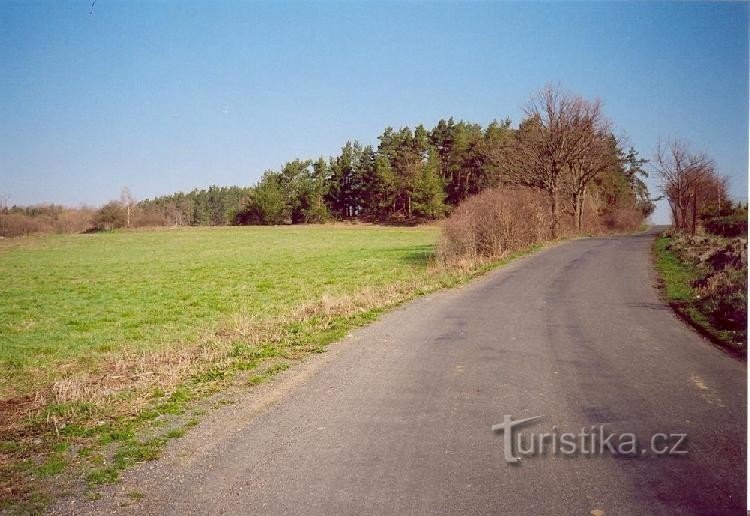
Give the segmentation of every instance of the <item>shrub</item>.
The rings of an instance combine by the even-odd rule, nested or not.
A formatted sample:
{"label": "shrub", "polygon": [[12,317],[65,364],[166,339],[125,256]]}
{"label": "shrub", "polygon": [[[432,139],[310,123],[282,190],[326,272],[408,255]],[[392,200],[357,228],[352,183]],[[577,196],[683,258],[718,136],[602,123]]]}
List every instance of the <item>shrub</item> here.
{"label": "shrub", "polygon": [[633,208],[618,207],[608,212],[602,216],[602,223],[607,230],[614,231],[634,231],[638,229],[643,221],[644,217],[640,210]]}
{"label": "shrub", "polygon": [[168,223],[167,216],[157,208],[153,207],[134,207],[131,216],[131,227],[145,227],[166,226]]}
{"label": "shrub", "polygon": [[733,216],[717,217],[710,218],[704,221],[704,226],[707,231],[716,235],[722,236],[730,238],[743,236],[747,235],[748,228],[747,217],[740,215],[731,215]]}
{"label": "shrub", "polygon": [[81,208],[64,208],[54,222],[54,231],[57,233],[80,233],[90,228],[92,218],[95,212],[92,208],[83,207]]}
{"label": "shrub", "polygon": [[747,240],[743,238],[725,238],[709,234],[700,236],[686,235],[676,232],[666,249],[672,253],[680,260],[690,265],[695,272],[695,278],[690,285],[695,293],[685,303],[705,317],[712,329],[727,334],[719,339],[723,341],[728,339],[736,348],[745,349],[747,336]]}
{"label": "shrub", "polygon": [[274,176],[267,174],[255,189],[246,203],[235,216],[234,223],[241,225],[277,225],[291,222],[291,213],[284,193]]}
{"label": "shrub", "polygon": [[9,237],[25,236],[34,233],[45,231],[47,227],[42,221],[20,213],[0,213],[0,236]]}
{"label": "shrub", "polygon": [[125,207],[118,201],[111,201],[100,208],[94,215],[92,222],[94,229],[102,231],[106,231],[123,227],[127,224],[127,212]]}
{"label": "shrub", "polygon": [[552,235],[551,228],[552,220],[547,197],[538,191],[522,188],[498,188],[487,190],[463,202],[444,223],[442,236],[437,249],[438,260],[444,263],[497,257],[526,248],[536,243],[550,239]]}
{"label": "shrub", "polygon": [[0,237],[16,237],[39,233],[60,233],[81,232],[89,228],[93,210],[89,208],[68,208],[56,205],[36,205],[34,206],[5,208],[0,211]]}

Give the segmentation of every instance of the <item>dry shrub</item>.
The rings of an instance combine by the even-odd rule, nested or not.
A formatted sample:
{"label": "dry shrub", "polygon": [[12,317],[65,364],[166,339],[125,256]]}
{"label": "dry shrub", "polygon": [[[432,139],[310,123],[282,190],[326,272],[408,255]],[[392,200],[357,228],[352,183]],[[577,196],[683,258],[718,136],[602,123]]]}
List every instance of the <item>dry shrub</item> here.
{"label": "dry shrub", "polygon": [[136,205],[131,216],[131,227],[147,227],[164,226],[168,225],[167,216],[156,208],[142,208]]}
{"label": "dry shrub", "polygon": [[54,205],[41,205],[26,207],[14,207],[0,211],[0,237],[17,237],[40,233],[69,233],[82,232],[89,228],[93,210],[85,207],[79,208],[70,208]]}
{"label": "dry shrub", "polygon": [[634,231],[639,228],[643,221],[643,215],[639,210],[632,208],[620,207],[616,207],[602,216],[601,219],[604,226],[607,230],[614,231]]}
{"label": "dry shrub", "polygon": [[552,221],[547,197],[542,193],[534,190],[522,188],[497,188],[488,190],[473,197],[462,203],[444,223],[442,236],[437,249],[437,257],[440,262],[448,264],[469,260],[498,257],[523,249],[552,237],[551,226]]}
{"label": "dry shrub", "polygon": [[697,277],[691,285],[695,290],[696,297],[685,303],[699,312],[710,322],[712,327],[724,333],[723,338],[730,340],[735,347],[742,350],[746,349],[747,337],[747,274],[748,258],[746,238],[725,238],[709,234],[692,236],[675,231],[672,236],[672,240],[667,249],[678,257],[681,261],[691,265]]}
{"label": "dry shrub", "polygon": [[0,236],[7,237],[26,236],[35,233],[47,231],[51,229],[49,225],[44,223],[41,219],[32,217],[19,213],[0,213]]}
{"label": "dry shrub", "polygon": [[90,228],[92,218],[94,213],[94,209],[86,207],[80,208],[64,208],[55,222],[55,232],[60,233],[79,233],[85,231]]}

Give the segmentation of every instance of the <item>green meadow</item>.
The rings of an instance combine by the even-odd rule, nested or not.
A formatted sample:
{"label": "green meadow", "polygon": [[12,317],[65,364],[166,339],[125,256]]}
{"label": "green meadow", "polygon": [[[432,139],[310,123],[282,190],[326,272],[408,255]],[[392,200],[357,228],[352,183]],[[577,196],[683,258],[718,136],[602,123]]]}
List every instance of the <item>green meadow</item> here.
{"label": "green meadow", "polygon": [[459,267],[434,266],[431,261],[441,229],[433,226],[408,227],[332,224],[326,225],[263,227],[200,227],[46,236],[0,240],[0,437],[0,511],[41,512],[59,495],[83,489],[87,496],[98,497],[98,486],[116,481],[121,471],[137,463],[157,458],[166,443],[194,427],[208,409],[232,401],[233,394],[263,383],[310,353],[319,352],[354,328],[372,321],[385,310],[421,294],[456,285],[538,246],[496,261],[479,261]]}
{"label": "green meadow", "polygon": [[123,351],[151,351],[162,347],[188,345],[235,317],[276,318],[320,297],[354,295],[364,289],[428,278],[427,264],[440,230],[434,227],[399,228],[395,227],[326,225],[297,227],[242,227],[196,228],[49,236],[0,242],[0,400],[25,394],[44,382],[53,381],[73,365],[95,368],[101,357],[112,357]]}

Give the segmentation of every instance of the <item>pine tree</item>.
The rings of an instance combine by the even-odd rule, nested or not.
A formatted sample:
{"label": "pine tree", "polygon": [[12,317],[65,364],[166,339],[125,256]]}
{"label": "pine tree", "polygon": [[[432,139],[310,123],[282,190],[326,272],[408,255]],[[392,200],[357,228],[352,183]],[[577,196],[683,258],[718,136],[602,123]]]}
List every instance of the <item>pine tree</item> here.
{"label": "pine tree", "polygon": [[416,183],[413,195],[413,213],[418,216],[433,219],[439,218],[445,214],[446,210],[445,200],[446,196],[444,185],[440,172],[440,163],[438,151],[433,148],[429,148],[427,159],[421,168],[421,173]]}

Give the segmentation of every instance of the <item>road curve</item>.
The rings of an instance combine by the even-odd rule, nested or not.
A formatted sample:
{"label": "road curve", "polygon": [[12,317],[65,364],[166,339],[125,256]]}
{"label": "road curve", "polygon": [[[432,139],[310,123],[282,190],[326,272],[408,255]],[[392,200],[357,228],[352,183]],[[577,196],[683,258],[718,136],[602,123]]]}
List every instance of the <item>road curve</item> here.
{"label": "road curve", "polygon": [[[659,299],[650,258],[653,231],[641,235],[569,241],[519,260],[461,288],[422,298],[382,317],[296,370],[284,374],[270,393],[249,395],[236,405],[222,409],[177,442],[159,462],[139,465],[95,502],[60,502],[55,511],[80,513],[105,511],[159,514],[458,514],[685,514],[715,514],[745,511],[746,367],[685,327]],[[523,457],[518,465],[504,461],[503,435],[490,430],[508,414],[515,419],[544,416],[522,428],[524,432],[575,431],[598,424],[615,433],[635,433],[643,444],[655,433],[687,433],[687,456],[544,455]],[[132,491],[145,495],[138,502]]]}

